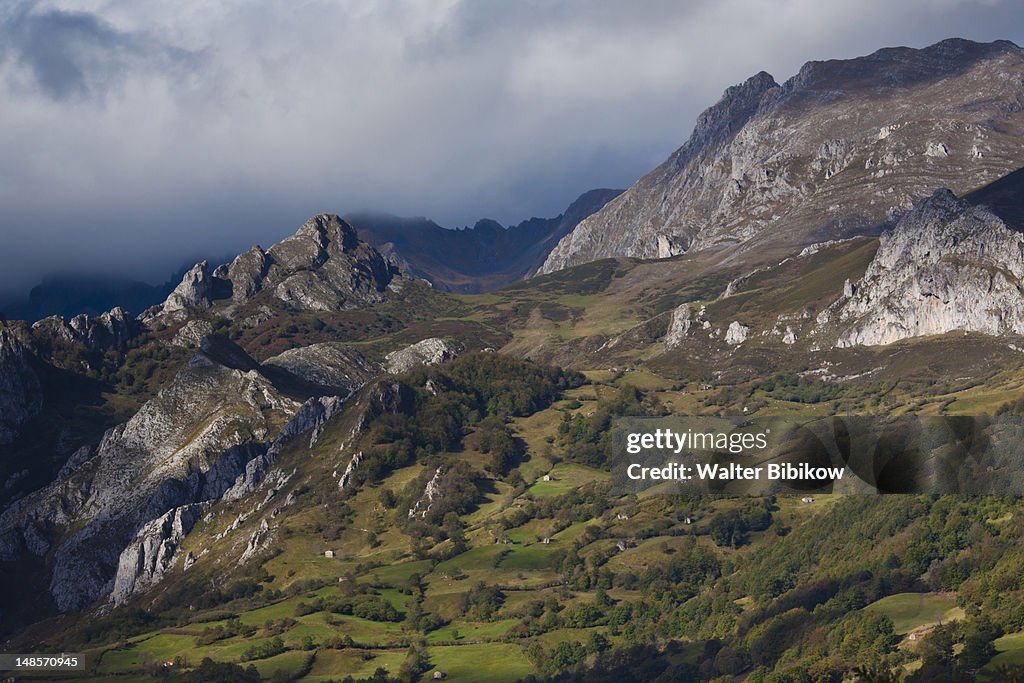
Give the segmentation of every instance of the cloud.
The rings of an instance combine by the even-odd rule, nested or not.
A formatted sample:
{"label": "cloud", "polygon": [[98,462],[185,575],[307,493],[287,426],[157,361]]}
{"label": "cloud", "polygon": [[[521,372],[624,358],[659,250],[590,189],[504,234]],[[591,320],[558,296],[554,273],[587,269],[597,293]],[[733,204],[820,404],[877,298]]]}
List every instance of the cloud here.
{"label": "cloud", "polygon": [[45,96],[57,101],[75,97],[101,97],[132,73],[147,70],[160,71],[168,75],[181,65],[198,66],[196,55],[164,44],[150,36],[119,31],[100,17],[86,12],[52,8],[37,10],[38,2],[16,5],[0,25],[0,57],[14,60],[31,74],[34,83]]}
{"label": "cloud", "polygon": [[894,3],[877,0],[722,0],[617,2],[585,0],[448,0],[244,1],[43,0],[0,8],[0,234],[0,288],[26,285],[52,269],[116,270],[158,282],[186,257],[227,253],[281,238],[314,212],[374,209],[431,216],[444,225],[463,225],[485,215],[506,222],[557,213],[582,191],[596,186],[627,186],[686,140],[696,116],[728,86],[764,68],[782,81],[809,59],[856,56],[889,45],[923,46],[952,35],[1021,41],[1024,12],[1015,1],[945,0]]}

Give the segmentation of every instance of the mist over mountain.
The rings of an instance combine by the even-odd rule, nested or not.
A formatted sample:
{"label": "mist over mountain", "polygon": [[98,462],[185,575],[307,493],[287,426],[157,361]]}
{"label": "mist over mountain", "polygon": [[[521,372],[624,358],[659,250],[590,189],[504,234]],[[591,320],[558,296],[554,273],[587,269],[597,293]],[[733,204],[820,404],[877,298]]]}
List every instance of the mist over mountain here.
{"label": "mist over mountain", "polygon": [[155,285],[114,274],[68,274],[49,276],[31,289],[26,296],[9,295],[5,304],[0,302],[0,312],[10,319],[18,319],[34,322],[46,317],[56,315],[69,319],[80,314],[97,316],[116,307],[138,313],[163,301],[190,268],[190,264],[173,271],[164,283]]}
{"label": "mist over mountain", "polygon": [[536,272],[556,243],[582,221],[620,194],[622,190],[596,189],[585,193],[575,200],[561,215],[550,219],[532,218],[507,228],[492,220],[482,219],[469,228],[446,230],[430,220],[365,213],[346,214],[345,218],[357,228],[360,237],[387,254],[399,260],[410,273],[426,279],[439,289],[453,292],[474,293],[492,290],[515,282]]}

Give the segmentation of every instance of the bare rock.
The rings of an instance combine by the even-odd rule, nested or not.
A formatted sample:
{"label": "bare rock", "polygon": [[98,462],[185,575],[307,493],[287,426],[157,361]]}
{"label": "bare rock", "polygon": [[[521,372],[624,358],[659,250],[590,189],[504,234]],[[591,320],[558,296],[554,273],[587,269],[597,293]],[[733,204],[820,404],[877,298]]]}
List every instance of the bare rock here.
{"label": "bare rock", "polygon": [[792,248],[876,230],[879,225],[891,225],[919,198],[953,181],[958,193],[980,187],[1019,167],[1024,154],[1024,137],[1004,134],[1024,126],[1024,50],[1005,40],[986,44],[951,38],[923,49],[891,48],[853,59],[810,62],[781,86],[763,72],[726,91],[720,101],[701,115],[689,140],[658,167],[576,227],[553,248],[540,271],[545,273],[607,257],[654,258],[728,247],[728,257],[765,261],[772,249]]}
{"label": "bare rock", "polygon": [[682,304],[673,310],[666,334],[664,338],[666,349],[673,349],[679,346],[688,333],[691,326],[690,309],[689,304]]}
{"label": "bare rock", "polygon": [[739,345],[746,341],[750,332],[750,327],[742,324],[737,321],[733,321],[729,326],[725,335],[725,341],[731,345]]}
{"label": "bare rock", "polygon": [[434,365],[449,361],[459,355],[460,349],[451,342],[438,338],[427,338],[400,350],[395,351],[387,355],[385,361],[385,369],[392,374],[397,374],[408,371],[417,365]]}
{"label": "bare rock", "polygon": [[121,553],[109,601],[116,605],[124,604],[132,595],[159,583],[177,559],[176,552],[181,542],[202,515],[203,505],[193,504],[175,508],[146,524],[138,532],[135,538]]}
{"label": "bare rock", "polygon": [[892,231],[882,236],[878,250],[855,291],[851,286],[844,287],[844,296],[819,316],[819,326],[837,326],[840,331],[836,346],[881,345],[913,337],[936,335],[958,330],[993,334],[1024,334],[1024,235],[1011,229],[989,209],[957,199],[950,190],[939,190],[908,213]]}

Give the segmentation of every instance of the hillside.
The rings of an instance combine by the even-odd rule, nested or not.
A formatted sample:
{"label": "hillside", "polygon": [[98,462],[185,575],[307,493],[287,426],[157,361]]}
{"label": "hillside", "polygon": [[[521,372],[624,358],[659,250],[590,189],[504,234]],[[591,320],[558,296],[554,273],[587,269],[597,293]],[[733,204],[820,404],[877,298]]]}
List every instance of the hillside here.
{"label": "hillside", "polygon": [[[821,245],[752,273],[688,255],[662,261],[606,260],[535,278],[486,295],[448,295],[394,273],[383,288],[333,276],[333,258],[371,279],[381,258],[333,219],[318,217],[264,253],[269,266],[251,269],[244,255],[216,275],[199,264],[168,299],[125,335],[65,332],[55,319],[32,327],[8,322],[8,361],[42,376],[84,363],[96,366],[92,399],[113,428],[100,438],[72,431],[83,445],[46,487],[25,495],[44,474],[34,466],[9,489],[12,502],[0,516],[3,585],[28,588],[4,593],[1,609],[12,646],[86,652],[90,681],[180,671],[185,678],[223,665],[267,679],[428,678],[438,669],[454,680],[480,680],[479,660],[487,660],[487,681],[571,675],[599,681],[676,672],[684,681],[718,676],[847,675],[858,670],[958,671],[987,663],[999,634],[1020,631],[1018,589],[993,582],[1016,564],[1021,509],[1015,499],[989,498],[980,504],[947,497],[875,497],[816,494],[812,505],[797,498],[701,498],[617,495],[609,484],[609,419],[619,415],[718,414],[804,418],[851,413],[951,415],[1017,410],[1024,382],[1016,361],[1024,342],[1013,329],[930,335],[877,346],[843,346],[816,317],[843,299],[847,281],[862,282],[883,246],[869,237]],[[17,426],[3,464],[15,475],[28,462],[25,438],[41,433],[34,419],[64,419],[54,391],[29,380],[9,392],[44,397]],[[292,296],[295,281],[339,287],[339,295],[370,297],[358,307],[320,306],[328,299]],[[940,208],[962,213],[968,204],[941,198]],[[902,607],[908,594],[921,595],[921,610]],[[961,648],[941,655],[942,637]]]}

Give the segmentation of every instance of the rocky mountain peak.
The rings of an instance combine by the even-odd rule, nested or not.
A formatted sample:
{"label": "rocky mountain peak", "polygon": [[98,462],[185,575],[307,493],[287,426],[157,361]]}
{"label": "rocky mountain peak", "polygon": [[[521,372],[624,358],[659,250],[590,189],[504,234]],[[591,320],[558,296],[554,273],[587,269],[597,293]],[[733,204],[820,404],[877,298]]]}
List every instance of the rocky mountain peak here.
{"label": "rocky mountain peak", "polygon": [[212,272],[207,261],[200,262],[187,272],[178,286],[162,305],[149,310],[142,316],[143,320],[168,317],[180,322],[190,311],[207,309],[230,297],[232,304],[244,304],[265,292],[292,309],[330,311],[383,301],[387,289],[399,272],[377,250],[360,240],[354,228],[335,214],[318,214],[306,221],[296,232],[265,251],[258,244]]}
{"label": "rocky mountain peak", "polygon": [[690,140],[680,151],[677,163],[684,157],[688,157],[702,149],[723,140],[742,126],[758,111],[765,99],[765,95],[779,86],[773,77],[765,71],[760,71],[742,83],[727,88],[718,102],[707,109],[699,116]]}
{"label": "rocky mountain peak", "polygon": [[923,49],[891,48],[853,59],[810,62],[780,87],[764,72],[727,91],[722,100],[701,115],[689,140],[663,163],[564,237],[546,258],[541,273],[608,257],[660,258],[688,251],[722,250],[724,259],[746,259],[754,265],[813,243],[878,232],[891,225],[919,199],[946,185],[959,194],[991,182],[1019,166],[1024,150],[1024,51],[1006,40],[987,44],[951,39]]}
{"label": "rocky mountain peak", "polygon": [[306,221],[294,235],[273,246],[269,251],[276,259],[287,267],[313,267],[318,264],[318,259],[324,259],[329,248],[342,252],[355,250],[359,243],[359,238],[354,229],[336,214],[318,214]]}
{"label": "rocky mountain peak", "polygon": [[191,309],[206,309],[212,306],[215,279],[211,273],[208,261],[204,260],[196,264],[185,273],[181,281],[163,303],[144,312],[139,318],[149,320],[158,316],[167,316],[177,318],[186,318],[186,312]]}

